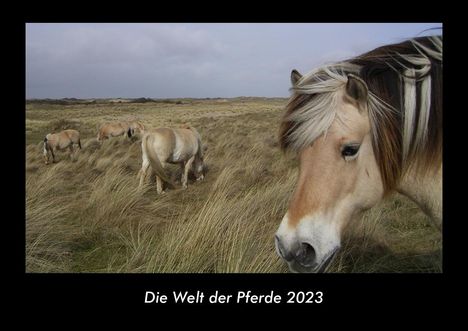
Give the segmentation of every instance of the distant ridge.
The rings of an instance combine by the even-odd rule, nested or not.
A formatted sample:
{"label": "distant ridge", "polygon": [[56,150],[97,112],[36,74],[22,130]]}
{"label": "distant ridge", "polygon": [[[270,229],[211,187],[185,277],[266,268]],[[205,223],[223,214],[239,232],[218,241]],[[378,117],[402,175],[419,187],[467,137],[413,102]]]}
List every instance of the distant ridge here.
{"label": "distant ridge", "polygon": [[156,103],[179,104],[187,104],[199,101],[213,100],[219,102],[226,102],[229,100],[235,101],[244,100],[285,100],[289,98],[285,97],[253,97],[239,96],[241,97],[225,98],[221,97],[211,98],[161,98],[163,99],[142,97],[140,98],[91,98],[87,99],[69,98],[54,99],[50,98],[38,99],[39,98],[26,99],[26,104],[51,104],[62,105],[85,104],[96,104],[119,103]]}

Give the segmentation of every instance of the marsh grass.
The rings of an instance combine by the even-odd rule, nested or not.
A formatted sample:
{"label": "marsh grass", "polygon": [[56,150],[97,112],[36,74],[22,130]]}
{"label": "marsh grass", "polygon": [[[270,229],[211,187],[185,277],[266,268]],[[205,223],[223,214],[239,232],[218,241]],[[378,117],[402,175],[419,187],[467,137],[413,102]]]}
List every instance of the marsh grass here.
{"label": "marsh grass", "polygon": [[[273,236],[285,212],[297,175],[297,162],[279,152],[276,139],[277,125],[285,104],[283,99],[236,98],[203,100],[185,99],[179,101],[132,103],[126,102],[54,104],[42,103],[26,104],[26,272],[168,272],[255,273],[288,272],[287,268],[275,253]],[[441,272],[441,236],[417,207],[404,197],[396,196],[369,211],[347,228],[343,240],[343,247],[329,268],[328,272]],[[100,144],[95,140],[97,126],[104,121],[128,118],[134,116],[150,127],[171,126],[189,123],[197,128],[208,148],[205,157],[207,174],[204,181],[197,183],[191,175],[187,190],[180,189],[180,167],[172,165],[167,169],[179,187],[157,196],[153,177],[139,190],[137,174],[142,162],[139,136],[128,139],[113,138]],[[82,133],[82,150],[77,152],[72,162],[66,153],[56,155],[59,162],[45,166],[42,159],[42,137],[49,132],[64,128],[76,128]]]}

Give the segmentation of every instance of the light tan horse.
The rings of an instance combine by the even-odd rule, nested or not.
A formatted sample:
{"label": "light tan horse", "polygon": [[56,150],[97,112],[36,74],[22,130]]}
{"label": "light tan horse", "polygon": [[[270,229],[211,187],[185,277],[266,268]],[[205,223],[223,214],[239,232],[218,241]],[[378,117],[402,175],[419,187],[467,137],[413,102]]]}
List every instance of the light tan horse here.
{"label": "light tan horse", "polygon": [[341,245],[341,237],[343,230],[351,220],[376,204],[389,194],[396,191],[415,201],[434,223],[441,227],[442,219],[442,37],[422,37],[398,44],[383,46],[353,59],[319,68],[304,76],[294,70],[291,75],[293,93],[281,124],[280,139],[282,148],[296,153],[299,159],[299,174],[295,191],[275,237],[277,253],[287,262],[291,270],[297,272],[309,272],[324,271]]}
{"label": "light tan horse", "polygon": [[106,139],[113,137],[123,136],[124,140],[127,136],[129,139],[132,135],[132,131],[130,127],[130,123],[125,121],[120,121],[122,122],[117,122],[105,123],[100,126],[98,131],[97,140],[101,142]]}
{"label": "light tan horse", "polygon": [[146,174],[150,166],[156,175],[158,195],[163,193],[163,184],[166,183],[171,187],[175,186],[165,172],[166,163],[176,164],[180,164],[182,171],[182,178],[181,180],[183,188],[187,188],[187,183],[188,173],[193,164],[197,180],[204,180],[203,148],[200,135],[197,130],[189,126],[185,126],[180,128],[158,128],[150,132],[146,132],[142,139],[142,167],[139,173],[140,180],[139,183],[140,187],[143,185]]}
{"label": "light tan horse", "polygon": [[144,133],[146,129],[144,125],[141,122],[137,121],[131,121],[129,122],[128,123],[129,127],[131,130],[131,134],[132,136],[136,134],[136,133],[143,134],[145,134]]}
{"label": "light tan horse", "polygon": [[80,134],[77,130],[69,129],[70,130],[65,130],[58,133],[51,133],[47,134],[44,140],[43,152],[45,164],[49,164],[49,154],[52,155],[52,162],[55,162],[55,152],[58,150],[63,150],[69,147],[70,154],[70,158],[73,159],[73,147],[76,143],[81,150]]}

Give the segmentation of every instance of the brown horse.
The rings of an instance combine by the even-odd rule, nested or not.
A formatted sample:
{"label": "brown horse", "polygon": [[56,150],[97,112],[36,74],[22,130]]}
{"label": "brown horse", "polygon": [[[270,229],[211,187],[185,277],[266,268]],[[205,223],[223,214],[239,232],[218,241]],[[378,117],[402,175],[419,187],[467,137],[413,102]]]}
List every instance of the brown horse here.
{"label": "brown horse", "polygon": [[148,169],[151,165],[152,170],[156,175],[158,195],[163,193],[163,182],[174,188],[174,184],[166,174],[164,169],[167,163],[180,164],[182,171],[182,178],[181,180],[183,188],[187,188],[187,182],[188,172],[193,164],[197,180],[204,180],[203,148],[200,135],[197,130],[189,126],[185,126],[181,128],[158,128],[153,131],[145,133],[142,139],[142,167],[139,173],[140,180],[139,185],[142,186]]}
{"label": "brown horse", "polygon": [[281,124],[280,141],[282,148],[297,153],[299,160],[299,174],[295,191],[275,237],[277,252],[288,264],[292,271],[311,272],[324,271],[341,245],[341,235],[350,220],[375,205],[389,194],[396,191],[410,198],[440,227],[442,220],[442,37],[422,37],[397,44],[384,46],[352,59],[319,68],[304,76],[294,70],[291,75],[292,88],[293,92]]}
{"label": "brown horse", "polygon": [[70,130],[65,130],[58,133],[48,133],[44,139],[43,153],[46,166],[49,162],[49,154],[53,155],[52,156],[52,161],[55,162],[55,152],[58,150],[63,150],[69,147],[70,153],[70,158],[73,159],[73,148],[74,144],[78,145],[81,150],[80,134],[77,130],[69,129]]}
{"label": "brown horse", "polygon": [[97,139],[100,143],[101,142],[106,139],[108,139],[112,137],[116,137],[121,136],[130,138],[132,135],[132,130],[130,126],[130,123],[125,121],[120,121],[122,122],[116,122],[106,123],[100,126],[99,130],[98,131]]}

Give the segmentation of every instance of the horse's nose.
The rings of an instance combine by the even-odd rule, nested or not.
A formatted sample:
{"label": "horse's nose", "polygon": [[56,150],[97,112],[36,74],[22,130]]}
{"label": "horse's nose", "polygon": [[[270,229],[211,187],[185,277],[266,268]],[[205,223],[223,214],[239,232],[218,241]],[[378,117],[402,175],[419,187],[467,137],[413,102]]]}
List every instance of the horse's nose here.
{"label": "horse's nose", "polygon": [[304,242],[300,244],[293,245],[288,249],[279,236],[275,234],[275,244],[277,252],[283,259],[289,262],[294,260],[302,266],[305,267],[315,267],[317,264],[317,259],[316,252],[312,245],[308,243]]}
{"label": "horse's nose", "polygon": [[317,261],[316,252],[312,245],[308,244],[310,243],[303,242],[301,244],[296,252],[295,260],[301,265],[304,267],[313,267],[317,265]]}

